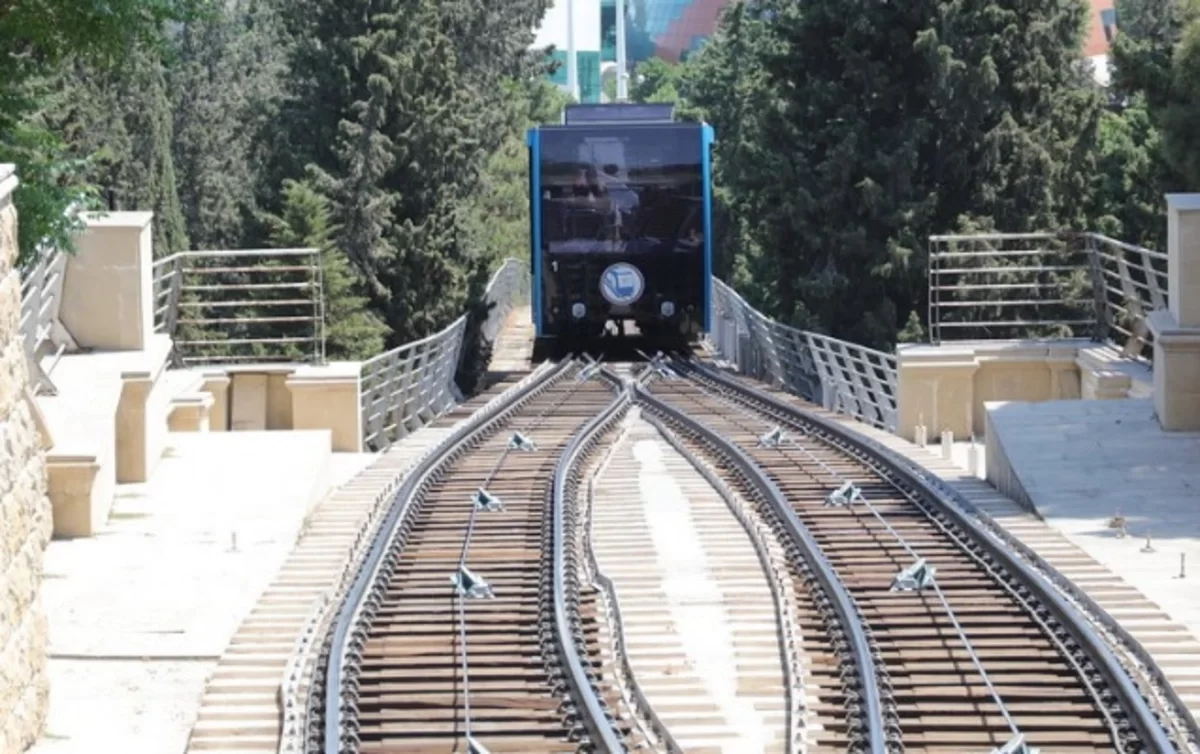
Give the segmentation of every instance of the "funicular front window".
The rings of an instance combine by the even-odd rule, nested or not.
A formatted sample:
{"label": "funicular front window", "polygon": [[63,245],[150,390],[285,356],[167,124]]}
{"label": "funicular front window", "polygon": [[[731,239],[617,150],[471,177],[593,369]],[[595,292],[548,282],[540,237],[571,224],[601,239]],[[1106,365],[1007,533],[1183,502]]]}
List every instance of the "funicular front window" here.
{"label": "funicular front window", "polygon": [[692,123],[633,127],[628,126],[576,127],[543,130],[541,140],[542,249],[553,255],[600,253],[676,253],[699,252],[703,246],[703,196],[700,129]]}

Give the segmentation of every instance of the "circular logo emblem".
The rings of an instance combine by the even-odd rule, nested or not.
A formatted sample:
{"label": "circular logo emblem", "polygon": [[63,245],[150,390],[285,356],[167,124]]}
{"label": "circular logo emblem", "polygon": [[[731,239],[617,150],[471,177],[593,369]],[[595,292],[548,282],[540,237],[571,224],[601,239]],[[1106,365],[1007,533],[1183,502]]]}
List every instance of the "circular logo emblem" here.
{"label": "circular logo emblem", "polygon": [[644,288],[644,279],[641,272],[635,267],[626,263],[616,263],[607,268],[602,275],[600,282],[600,291],[606,300],[615,305],[628,305],[638,300],[642,295]]}

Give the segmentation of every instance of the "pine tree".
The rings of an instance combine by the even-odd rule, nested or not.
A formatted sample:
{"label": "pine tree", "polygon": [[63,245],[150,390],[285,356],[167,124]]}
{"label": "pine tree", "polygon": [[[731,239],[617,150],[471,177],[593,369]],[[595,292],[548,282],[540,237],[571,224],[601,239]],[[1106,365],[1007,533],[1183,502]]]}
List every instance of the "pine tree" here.
{"label": "pine tree", "polygon": [[269,230],[271,241],[279,248],[316,248],[320,250],[323,288],[323,303],[327,357],[332,360],[365,360],[382,352],[386,325],[368,309],[368,298],[357,291],[359,284],[345,254],[332,243],[337,230],[332,223],[328,200],[306,182],[286,181],[281,192],[284,208],[282,215],[266,215],[263,219]]}
{"label": "pine tree", "polygon": [[[265,240],[253,223],[263,199],[261,187],[267,178],[264,167],[275,122],[286,51],[279,15],[272,0],[237,0],[224,6],[219,13],[184,25],[175,39],[178,60],[169,77],[175,124],[174,153],[180,176],[180,197],[193,245],[203,249],[239,248]],[[273,184],[266,196],[274,198],[280,183]]]}
{"label": "pine tree", "polygon": [[68,156],[78,159],[90,158],[83,179],[100,187],[105,209],[153,211],[154,254],[161,257],[187,248],[188,240],[178,199],[178,186],[171,146],[173,132],[170,103],[167,96],[164,66],[159,48],[146,43],[130,51],[123,67],[105,70],[76,59],[60,80],[61,90],[46,113],[47,123],[66,140]]}

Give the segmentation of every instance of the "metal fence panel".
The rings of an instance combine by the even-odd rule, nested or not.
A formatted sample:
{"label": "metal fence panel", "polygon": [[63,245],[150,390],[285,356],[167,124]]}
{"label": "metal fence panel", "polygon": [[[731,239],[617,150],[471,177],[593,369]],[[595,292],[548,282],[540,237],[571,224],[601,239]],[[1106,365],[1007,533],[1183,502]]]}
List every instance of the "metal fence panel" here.
{"label": "metal fence panel", "polygon": [[929,330],[932,343],[950,340],[987,340],[1001,338],[1089,337],[1099,342],[1110,342],[1128,358],[1152,361],[1152,338],[1145,321],[1150,311],[1167,306],[1167,255],[1093,233],[1030,233],[1018,234],[943,235],[930,237],[929,282]]}
{"label": "metal fence panel", "polygon": [[21,303],[19,325],[26,357],[36,394],[53,395],[56,391],[50,376],[63,354],[78,349],[73,339],[59,321],[63,287],[68,256],[56,248],[42,248],[35,260],[20,271]]}
{"label": "metal fence panel", "polygon": [[325,359],[323,276],[319,250],[312,248],[181,252],[153,262],[153,286],[156,331],[169,334],[174,342],[177,361],[182,365],[277,362],[296,363],[323,363]]}
{"label": "metal fence panel", "polygon": [[714,278],[714,316],[710,341],[722,358],[736,366],[741,373],[779,386],[829,409],[891,432],[896,430],[897,369],[895,356],[826,336],[797,329],[774,321],[754,309],[723,281]]}
{"label": "metal fence panel", "polygon": [[[455,382],[455,374],[462,356],[467,320],[465,314],[441,331],[418,341],[402,345],[364,362],[360,372],[362,422],[365,448],[374,451],[383,450],[398,440],[428,424],[458,404],[463,399]],[[529,272],[525,262],[510,258],[493,275],[485,292],[485,300],[493,305],[481,327],[483,337],[490,342],[495,341],[509,313],[518,303],[528,300]]]}

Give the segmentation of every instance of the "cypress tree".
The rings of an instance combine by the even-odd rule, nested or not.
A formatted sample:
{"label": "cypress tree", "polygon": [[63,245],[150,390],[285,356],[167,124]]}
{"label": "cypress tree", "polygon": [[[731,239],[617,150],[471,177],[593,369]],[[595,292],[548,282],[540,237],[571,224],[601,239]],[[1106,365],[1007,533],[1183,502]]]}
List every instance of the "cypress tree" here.
{"label": "cypress tree", "polygon": [[46,116],[51,128],[62,134],[68,147],[67,154],[76,159],[92,158],[81,178],[100,187],[103,204],[107,209],[152,211],[155,256],[164,256],[187,248],[188,240],[179,202],[175,166],[170,147],[173,133],[170,103],[167,94],[164,63],[158,48],[147,44],[131,50],[123,66],[105,70],[76,59],[60,80],[62,89]]}
{"label": "cypress tree", "polygon": [[231,248],[258,245],[267,239],[253,224],[261,204],[270,204],[280,190],[278,181],[271,187],[264,202],[262,185],[267,179],[264,167],[279,100],[279,90],[284,70],[285,44],[278,12],[270,0],[234,0],[214,15],[183,25],[175,39],[178,60],[170,75],[175,127],[174,153],[180,176],[180,197],[190,236],[198,249]]}
{"label": "cypress tree", "polygon": [[464,0],[392,0],[388,2],[309,0],[288,10],[285,21],[292,37],[290,90],[282,109],[291,121],[285,136],[293,155],[276,163],[275,170],[297,170],[303,159],[319,190],[330,197],[339,229],[337,240],[366,280],[370,294],[392,329],[392,345],[428,334],[454,320],[463,310],[466,279],[488,260],[472,246],[464,215],[469,199],[475,195],[486,158],[506,139],[503,79],[532,69],[534,58],[525,52],[545,2],[532,0],[503,4],[481,4]]}
{"label": "cypress tree", "polygon": [[382,352],[386,327],[368,308],[368,299],[357,291],[359,285],[345,254],[332,243],[336,230],[332,223],[328,200],[306,182],[286,181],[282,191],[284,210],[282,215],[266,215],[263,219],[274,245],[281,248],[311,247],[319,249],[322,269],[326,349],[327,357],[332,360],[361,360],[370,358]]}
{"label": "cypress tree", "polygon": [[[750,238],[741,244],[767,310],[786,321],[876,347],[890,347],[903,325],[924,309],[927,236],[964,227],[1051,231],[1083,223],[1100,102],[1081,56],[1084,8],[1075,0],[996,2],[992,0],[916,0],[906,3],[761,0],[727,10],[722,34],[695,58],[699,66],[691,88],[710,109],[716,126],[728,122],[744,167],[721,166],[735,220]],[[753,105],[753,116],[742,123],[728,108]],[[752,249],[763,249],[755,262]]]}

